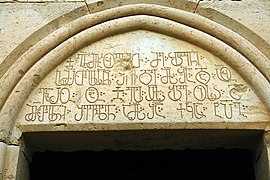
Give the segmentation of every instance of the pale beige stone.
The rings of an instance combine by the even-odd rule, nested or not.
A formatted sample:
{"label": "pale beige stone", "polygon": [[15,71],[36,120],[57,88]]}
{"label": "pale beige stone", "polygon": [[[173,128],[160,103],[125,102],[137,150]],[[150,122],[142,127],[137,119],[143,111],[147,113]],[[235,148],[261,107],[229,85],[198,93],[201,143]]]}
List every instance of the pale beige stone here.
{"label": "pale beige stone", "polygon": [[[86,4],[82,3],[25,3],[0,3],[0,43],[0,64],[2,64],[5,58],[18,46],[22,43],[28,38],[29,43],[23,46],[30,46],[30,47],[42,38],[43,38],[42,33],[44,34],[44,31],[51,32],[72,19],[67,13]],[[41,28],[47,24],[46,30],[40,31],[38,30]],[[19,49],[16,53],[20,55],[21,50],[26,47],[22,47],[22,49]],[[72,13],[73,18],[77,16],[76,13]],[[0,67],[0,76],[2,76],[2,70]],[[57,18],[60,16],[64,16],[66,18]],[[33,34],[39,32],[38,36]],[[28,37],[31,35],[32,40]],[[54,23],[50,23],[50,22],[54,20]],[[78,11],[77,14],[81,14]]]}
{"label": "pale beige stone", "polygon": [[[270,2],[266,0],[259,1],[257,0],[251,0],[233,1],[235,2],[230,1],[226,1],[222,0],[224,1],[213,1],[210,3],[206,1],[201,1],[198,8],[211,8],[229,17],[233,17],[234,19],[247,27],[254,32],[255,32],[265,40],[269,45],[270,41],[270,37],[269,33],[265,30],[269,27],[267,24],[270,13]],[[248,16],[244,16],[244,14],[248,14]]]}
{"label": "pale beige stone", "polygon": [[16,179],[16,174],[18,161],[19,151],[19,147],[15,146],[10,146],[7,148],[7,152],[5,158],[4,176],[4,179]]}
{"label": "pale beige stone", "polygon": [[[5,10],[0,13],[4,28],[0,34],[1,41],[0,62],[2,62],[0,69],[0,140],[4,142],[0,144],[0,156],[5,157],[0,165],[4,178],[17,179],[28,179],[28,163],[21,149],[22,136],[27,132],[90,131],[124,130],[183,129],[244,129],[269,131],[270,87],[270,71],[269,30],[268,26],[269,18],[269,2],[265,1],[256,2],[251,0],[238,2],[226,1],[151,1],[108,1],[104,1],[88,1],[77,3],[61,3],[45,1],[49,4],[0,4],[0,8]],[[268,142],[263,142],[256,155],[257,178],[265,179],[269,177],[267,168],[269,153]],[[199,146],[211,148],[211,142]],[[167,141],[161,139],[159,148]],[[10,54],[16,45],[20,46]],[[78,9],[64,15],[64,14],[76,8]],[[14,26],[14,22],[20,23]],[[45,17],[50,13],[50,17]]]}
{"label": "pale beige stone", "polygon": [[4,166],[2,171],[2,179],[10,179],[8,180],[15,179],[25,180],[29,179],[29,172],[28,163],[23,152],[21,150],[20,146],[8,145],[6,147],[6,152],[4,156],[2,157],[5,157],[4,162]]}
{"label": "pale beige stone", "polygon": [[7,146],[5,143],[1,142],[0,143],[0,179],[3,179],[4,173],[3,175],[5,164],[5,160],[6,156]]}
{"label": "pale beige stone", "polygon": [[[222,36],[218,38],[221,38],[227,41],[236,48],[238,49],[240,47],[240,49],[243,53],[247,53],[246,55],[250,59],[254,59],[254,64],[255,62],[259,65],[262,66],[267,69],[267,66],[263,66],[263,62],[264,63],[269,61],[263,59],[267,58],[257,50],[257,55],[256,58],[260,56],[263,58],[259,59],[263,61],[255,61],[255,54],[248,51],[245,51],[245,48],[242,48],[242,50],[238,43],[243,41],[243,43],[249,47],[246,48],[251,48],[252,50],[253,48],[256,53],[256,48],[246,42],[241,37],[236,35],[235,33],[231,32],[216,24],[211,25],[211,22],[207,23],[203,23],[203,21],[209,22],[205,19],[201,19],[201,21],[199,21],[195,22],[195,18],[201,18],[192,14],[182,12],[181,21],[188,24],[190,20],[190,25],[194,26],[197,25],[199,29],[206,30],[206,32],[212,32],[214,36],[215,35],[220,36]],[[207,48],[215,54],[223,59],[232,61],[228,63],[240,63],[234,67],[238,68],[239,74],[242,70],[242,74],[247,81],[252,84],[255,83],[257,84],[254,88],[259,88],[254,91],[256,91],[261,92],[259,96],[263,96],[261,98],[262,102],[263,100],[266,104],[270,101],[266,100],[269,98],[267,93],[263,93],[262,91],[266,90],[268,85],[267,85],[266,81],[262,78],[250,77],[247,73],[243,73],[247,71],[248,70],[243,70],[246,68],[251,65],[245,64],[248,66],[242,66],[245,65],[243,64],[246,60],[243,59],[243,63],[242,64],[237,61],[238,60],[233,61],[232,58],[232,54],[234,53],[227,54],[227,57],[223,55],[224,50],[220,49],[218,52],[218,48],[223,48],[222,46],[218,45],[221,42],[217,41],[208,40],[209,45],[205,45],[204,43],[207,42],[208,37],[203,37],[204,35],[200,34],[202,35],[198,35],[198,37],[202,36],[201,40],[197,39],[193,42],[191,43],[195,43],[200,46],[203,47]],[[165,34],[169,33],[169,35],[174,36],[179,36],[176,32],[166,32],[169,30],[162,29],[161,25],[163,22],[164,26],[164,27],[168,25],[165,25],[166,21],[162,22],[163,20],[159,18],[150,20],[147,16],[138,16],[139,18],[134,19],[134,24],[127,26],[122,23],[125,23],[129,21],[133,18],[124,18],[123,21],[119,21],[119,26],[126,26],[125,28],[130,31],[134,28],[136,29],[139,28],[143,28],[151,30],[153,29],[158,32],[160,32],[164,31]],[[26,67],[24,68],[21,66],[16,65],[15,68],[17,68],[21,67],[23,69],[27,68],[26,69],[30,66],[31,66],[31,61],[35,62],[39,56],[43,54],[39,51],[33,51],[29,51],[30,54],[26,54],[24,58],[22,58],[17,62],[22,62],[25,57],[29,57],[27,59],[27,63],[25,63],[21,64]],[[8,71],[9,76],[2,76],[5,81],[3,85],[2,87],[6,87],[4,84],[8,83],[9,84],[14,84],[19,79],[21,75],[17,76],[17,78],[14,78],[15,77],[9,74],[11,73],[20,72],[19,68],[18,70],[13,70],[9,72]],[[163,14],[176,18],[180,18],[180,11],[165,9],[164,8],[163,13]],[[137,8],[136,11],[141,10],[142,12],[147,10],[147,8],[154,9],[158,8],[158,6],[155,6],[155,8],[152,4],[151,7],[150,7],[146,5],[135,5],[129,8],[134,9]],[[57,41],[52,40],[48,41],[50,39],[45,39],[44,42],[39,44],[40,48],[35,47],[36,50],[38,49],[43,50],[44,50],[44,46],[47,48],[49,47],[44,45],[50,41],[50,45],[52,45],[51,42],[55,42],[55,44],[58,44],[59,38],[58,36]],[[67,43],[68,46],[57,52],[57,53],[61,53],[61,56],[57,54],[58,59],[63,57],[62,56],[63,55],[65,55],[65,57],[70,56],[72,52],[68,51],[70,53],[66,55],[64,51],[66,51],[69,45],[71,47],[75,47],[73,43],[69,44]],[[16,112],[16,106],[21,106],[22,104],[17,103],[11,113],[11,114],[3,113],[4,120],[6,116],[9,120],[12,116],[13,112]],[[34,81],[40,81],[41,79],[45,74],[42,75],[42,71],[39,70],[38,69],[39,73],[34,73],[34,77],[36,80]],[[81,48],[86,45],[83,43],[88,43],[92,41],[93,43],[93,40],[86,42],[85,39],[84,35],[82,33],[81,37],[83,40],[79,42],[78,42],[80,47]],[[186,34],[180,34],[180,37],[184,35],[187,41],[190,37],[191,38],[189,33],[191,29],[187,29]],[[239,38],[239,41],[235,42],[232,38],[230,39],[227,38],[223,35],[226,35],[235,36],[235,38]],[[80,20],[74,22],[74,24],[70,24],[71,27],[82,25],[82,21],[78,21]],[[99,33],[103,33],[94,37],[96,38],[104,37],[107,35],[104,33],[105,29]],[[128,14],[132,14],[132,10],[131,12],[128,8],[123,8],[123,14],[128,13]],[[23,92],[22,89],[18,88],[20,89],[14,90],[14,92],[18,92],[16,96],[17,96]],[[104,16],[97,16],[97,17],[97,21],[101,21],[98,18],[106,18],[107,13],[104,13]],[[241,59],[241,57],[240,56],[235,54],[233,58]],[[216,31],[220,28],[220,32],[224,31],[226,32],[222,33],[217,34]],[[259,75],[257,76],[259,77],[260,73],[254,69],[253,68],[254,73]],[[65,28],[61,28],[64,30],[59,30],[57,33],[65,32]],[[93,19],[89,14],[89,19],[94,22],[95,24],[95,19]],[[109,28],[112,26],[107,26],[107,27],[111,32],[115,29]],[[23,93],[23,95],[19,97],[22,98],[27,96],[27,94]],[[92,30],[94,34],[95,33],[97,32],[98,28]],[[267,74],[269,72],[263,69],[261,71]],[[52,34],[52,38],[56,38],[56,34]],[[204,27],[204,24],[208,24],[209,27]],[[50,66],[48,66],[48,69],[43,69],[48,72]],[[156,22],[162,21],[159,23],[155,23],[158,25],[154,25],[156,20]],[[105,23],[102,28],[106,28],[106,24]],[[55,64],[51,64],[51,68],[55,66]],[[156,11],[154,12],[160,13],[163,11]],[[83,22],[83,25],[87,26],[87,24]],[[172,27],[177,24],[172,23]],[[48,56],[44,59],[48,58],[52,58],[51,57],[47,55]],[[4,99],[7,94],[3,94]],[[199,26],[198,26],[200,22],[203,24]],[[68,33],[67,35],[72,35],[72,33]],[[212,47],[214,41],[216,44]],[[259,85],[257,85],[261,82],[263,84]],[[121,15],[118,12],[117,16]],[[116,28],[115,31],[120,31]],[[63,39],[67,37],[63,36],[62,35]],[[59,60],[64,62],[64,59]],[[27,70],[22,70],[23,73]],[[112,10],[112,16],[114,11],[114,10]],[[148,18],[147,22],[144,21]],[[18,98],[14,96],[15,100],[16,99]],[[28,85],[27,88],[31,88]],[[8,90],[4,92],[8,93]],[[7,109],[10,106],[6,106]],[[11,122],[7,120],[6,120],[6,122]],[[152,21],[153,24],[149,23]],[[87,22],[87,17],[85,19]],[[44,53],[46,53],[46,48]],[[29,84],[27,83],[22,83],[25,84]],[[11,86],[6,86],[9,87],[13,87]],[[115,10],[119,11],[119,9]],[[97,15],[93,15],[94,17]],[[41,66],[39,67],[43,67],[45,66]],[[65,45],[61,46],[64,47]],[[46,60],[43,61],[46,62]],[[140,18],[142,19],[141,21]],[[135,24],[138,23],[137,25]],[[211,29],[206,29],[209,28]],[[69,32],[71,31],[66,31]]]}
{"label": "pale beige stone", "polygon": [[[229,123],[239,123],[235,128],[239,127],[241,123],[247,123],[254,129],[253,121],[257,126],[268,123],[269,114],[254,91],[228,64],[201,48],[186,42],[169,36],[147,31],[138,30],[109,37],[85,47],[73,55],[50,73],[29,96],[18,118],[19,127],[25,130],[24,126],[35,125],[43,130],[49,129],[46,124],[55,125],[51,131],[67,130],[72,124],[78,131],[93,128],[92,124],[109,124],[124,123],[132,125],[134,123],[162,123],[182,124],[185,129],[191,123],[193,128],[211,128],[210,123],[221,123],[228,128],[233,128]],[[47,113],[42,113],[44,107],[52,109]],[[147,19],[150,24],[152,19]],[[135,17],[141,21],[140,17]],[[235,107],[230,110],[230,106]],[[98,110],[94,108],[104,108]],[[106,31],[105,27],[101,28]]]}
{"label": "pale beige stone", "polygon": [[[269,58],[270,58],[270,49],[269,45],[270,39],[269,33],[264,29],[267,29],[267,23],[270,11],[269,10],[270,5],[268,1],[259,1],[261,2],[250,0],[246,0],[244,1],[236,1],[232,2],[226,1],[215,1],[210,3],[206,1],[201,1],[198,6],[196,12],[197,13],[205,17],[213,20],[224,26],[229,28],[249,41],[255,46]],[[245,15],[247,13],[250,15]]]}

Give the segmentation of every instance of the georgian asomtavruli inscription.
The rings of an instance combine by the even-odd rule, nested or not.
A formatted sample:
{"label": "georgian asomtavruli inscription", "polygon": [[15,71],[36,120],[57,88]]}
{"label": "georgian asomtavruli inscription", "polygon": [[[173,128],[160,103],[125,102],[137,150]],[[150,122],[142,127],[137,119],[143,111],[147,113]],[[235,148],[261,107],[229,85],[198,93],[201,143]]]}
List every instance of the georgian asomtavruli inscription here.
{"label": "georgian asomtavruli inscription", "polygon": [[244,118],[248,117],[246,113],[249,107],[242,101],[243,97],[249,92],[249,88],[242,82],[238,82],[228,66],[219,64],[206,65],[208,60],[197,51],[185,51],[137,53],[125,52],[103,53],[90,52],[80,52],[66,61],[64,67],[55,69],[53,86],[49,87],[39,87],[37,94],[40,100],[32,100],[32,104],[27,104],[29,108],[29,112],[25,115],[25,121],[37,121],[41,122],[48,121],[65,121],[68,116],[75,122],[112,121],[119,119],[130,121],[143,121],[159,119],[166,120],[166,117],[174,116],[180,121],[186,118],[191,119],[216,118],[221,119]]}

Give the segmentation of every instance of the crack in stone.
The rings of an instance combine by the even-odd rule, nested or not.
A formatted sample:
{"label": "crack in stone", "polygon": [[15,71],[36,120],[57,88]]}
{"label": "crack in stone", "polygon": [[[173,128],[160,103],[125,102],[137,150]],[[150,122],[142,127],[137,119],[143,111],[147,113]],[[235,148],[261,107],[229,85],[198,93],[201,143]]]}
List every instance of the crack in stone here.
{"label": "crack in stone", "polygon": [[89,14],[91,14],[91,12],[87,3],[86,0],[84,0],[86,6],[88,10]]}
{"label": "crack in stone", "polygon": [[200,0],[197,2],[197,3],[193,13],[196,13],[197,10],[200,2],[202,1]]}

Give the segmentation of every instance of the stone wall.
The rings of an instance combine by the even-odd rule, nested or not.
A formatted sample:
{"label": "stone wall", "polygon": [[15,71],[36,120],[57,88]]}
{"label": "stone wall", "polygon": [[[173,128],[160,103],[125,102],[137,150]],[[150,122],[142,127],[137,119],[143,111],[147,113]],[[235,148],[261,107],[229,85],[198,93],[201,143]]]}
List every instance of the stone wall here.
{"label": "stone wall", "polygon": [[[270,27],[270,2],[266,0],[177,0],[136,0],[132,1],[110,0],[99,1],[91,0],[40,1],[36,0],[0,0],[0,148],[0,179],[25,179],[29,177],[28,166],[33,148],[24,142],[24,134],[32,132],[106,131],[169,129],[179,130],[188,129],[203,129],[258,130],[267,135],[260,142],[247,144],[254,152],[256,161],[254,163],[257,179],[268,179],[268,167],[269,143],[268,139],[270,98]],[[208,146],[215,143],[209,141]]]}

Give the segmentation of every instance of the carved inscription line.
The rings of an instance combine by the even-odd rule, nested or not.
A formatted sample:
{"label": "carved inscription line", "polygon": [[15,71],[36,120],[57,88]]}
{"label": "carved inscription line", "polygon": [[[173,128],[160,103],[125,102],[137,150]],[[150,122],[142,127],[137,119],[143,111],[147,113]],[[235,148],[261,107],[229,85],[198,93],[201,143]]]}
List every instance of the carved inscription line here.
{"label": "carved inscription line", "polygon": [[32,100],[32,104],[28,103],[29,111],[25,116],[25,120],[29,122],[37,121],[42,122],[64,121],[67,116],[71,117],[75,121],[111,121],[115,120],[119,117],[127,119],[128,121],[154,119],[164,119],[171,115],[177,116],[180,120],[185,118],[194,119],[200,119],[212,117],[227,119],[238,117],[247,118],[245,113],[249,107],[241,102],[242,99],[249,91],[246,85],[236,80],[228,67],[224,65],[214,64],[209,67],[205,65],[208,60],[197,51],[151,52],[147,54],[121,52],[109,53],[98,53],[90,52],[78,52],[74,58],[68,59],[65,63],[63,68],[58,68],[55,73],[54,84],[49,87],[40,87],[36,95],[42,97],[41,100]]}

